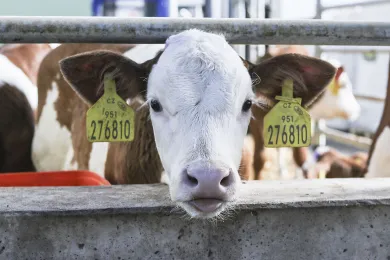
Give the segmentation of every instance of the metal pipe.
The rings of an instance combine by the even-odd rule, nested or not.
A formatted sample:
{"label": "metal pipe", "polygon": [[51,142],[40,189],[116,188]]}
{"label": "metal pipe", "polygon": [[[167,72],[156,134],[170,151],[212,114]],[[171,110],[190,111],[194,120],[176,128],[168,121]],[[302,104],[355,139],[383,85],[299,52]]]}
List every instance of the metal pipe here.
{"label": "metal pipe", "polygon": [[359,149],[361,149],[367,151],[369,150],[372,142],[372,139],[365,137],[363,137],[348,133],[345,133],[341,131],[325,127],[321,127],[319,130],[321,134],[323,134],[327,136],[327,138],[334,140],[334,141],[353,146]]}
{"label": "metal pipe", "polygon": [[[313,19],[317,19],[321,20],[322,14],[322,4],[321,0],[317,0],[316,3],[316,11],[315,18]],[[319,46],[317,44],[315,47],[315,52],[314,56],[318,58],[320,58],[322,52]]]}
{"label": "metal pipe", "polygon": [[381,4],[388,4],[390,3],[389,0],[379,0],[375,1],[364,1],[355,3],[343,4],[328,6],[322,6],[322,11],[333,9],[345,8],[349,8],[359,6],[369,6]]}
{"label": "metal pipe", "polygon": [[379,102],[384,102],[385,100],[385,98],[382,98],[370,96],[364,95],[354,94],[355,98],[358,99],[370,101]]}
{"label": "metal pipe", "polygon": [[[271,5],[272,4],[269,3],[265,4],[265,8],[264,13],[265,11],[265,19],[267,19],[271,18]],[[265,53],[269,53],[269,45],[265,45]]]}
{"label": "metal pipe", "polygon": [[116,1],[114,0],[105,0],[103,6],[103,16],[115,16],[115,12],[117,7],[116,6]]}
{"label": "metal pipe", "polygon": [[224,33],[230,44],[269,44],[334,45],[359,45],[390,46],[390,22],[329,21],[323,20],[296,20],[223,18],[215,19],[143,17],[139,18],[101,17],[6,17],[0,18],[0,42],[5,43],[93,43],[164,43],[169,36],[187,29],[196,28],[215,33]]}
{"label": "metal pipe", "polygon": [[[250,13],[250,4],[248,0],[245,0],[244,3],[245,14],[245,18],[251,19],[249,18],[251,18]],[[245,45],[245,59],[249,61],[252,60],[250,59],[251,55],[250,45]]]}

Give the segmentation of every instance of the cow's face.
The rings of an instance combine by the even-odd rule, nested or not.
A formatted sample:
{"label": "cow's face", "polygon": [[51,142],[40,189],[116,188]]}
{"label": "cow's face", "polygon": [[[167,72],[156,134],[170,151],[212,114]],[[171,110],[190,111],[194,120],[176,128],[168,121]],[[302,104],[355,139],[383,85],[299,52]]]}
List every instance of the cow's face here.
{"label": "cow's face", "polygon": [[191,30],[169,38],[166,43],[166,48],[149,75],[147,97],[157,147],[165,170],[169,178],[170,192],[172,199],[176,201],[193,216],[212,216],[223,210],[225,205],[235,198],[236,190],[240,179],[238,173],[243,143],[247,130],[251,114],[251,106],[254,96],[251,79],[246,67],[241,59],[223,37],[198,31]]}
{"label": "cow's face", "polygon": [[[189,30],[170,37],[167,41],[164,51],[155,58],[142,64],[138,64],[122,55],[100,51],[73,56],[61,61],[61,71],[74,89],[89,103],[95,102],[101,94],[98,90],[100,83],[99,77],[108,65],[113,64],[116,70],[118,93],[124,98],[132,98],[146,92],[146,101],[150,108],[150,116],[153,127],[156,145],[167,176],[171,199],[184,209],[190,216],[198,218],[211,218],[217,216],[232,204],[237,196],[237,189],[240,183],[238,171],[243,143],[251,115],[250,109],[253,102],[268,110],[275,102],[274,97],[281,94],[282,81],[290,76],[295,82],[294,95],[301,97],[304,105],[319,94],[334,75],[334,67],[324,61],[298,55],[283,55],[266,61],[258,65],[253,65],[242,60],[229,45],[222,36],[195,30]],[[255,76],[258,96],[255,101],[250,74]],[[82,73],[84,68],[94,68],[88,73]]]}
{"label": "cow's face", "polygon": [[337,70],[335,77],[327,87],[325,92],[321,98],[310,108],[310,113],[314,119],[329,119],[340,118],[352,121],[356,120],[359,117],[361,109],[353,93],[352,84],[347,73],[341,65]]}

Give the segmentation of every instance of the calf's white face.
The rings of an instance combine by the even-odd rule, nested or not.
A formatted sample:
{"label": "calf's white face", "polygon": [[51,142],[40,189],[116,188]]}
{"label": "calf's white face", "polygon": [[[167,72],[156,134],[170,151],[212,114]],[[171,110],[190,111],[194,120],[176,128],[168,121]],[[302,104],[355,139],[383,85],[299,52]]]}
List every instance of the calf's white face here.
{"label": "calf's white face", "polygon": [[119,54],[106,51],[97,51],[85,53],[66,58],[60,62],[60,68],[65,78],[74,90],[88,103],[94,103],[102,94],[101,80],[104,73],[114,69],[118,94],[125,99],[144,96],[150,108],[150,116],[158,151],[167,176],[171,198],[191,216],[198,218],[211,218],[217,216],[231,205],[237,196],[237,190],[240,180],[238,173],[243,143],[251,115],[250,109],[254,96],[250,74],[254,74],[261,81],[255,86],[262,103],[267,110],[266,104],[273,104],[275,96],[281,94],[282,81],[289,77],[294,80],[294,96],[302,98],[302,103],[306,104],[315,98],[334,76],[335,68],[328,63],[314,58],[288,54],[279,56],[255,65],[243,61],[228,44],[222,36],[193,29],[172,36],[167,40],[164,51],[145,63],[139,64]]}
{"label": "calf's white face", "polygon": [[[251,115],[250,105],[254,96],[251,79],[244,64],[238,55],[223,37],[198,31],[189,31],[170,37],[166,43],[166,48],[149,75],[147,99],[151,107],[150,112],[157,146],[164,168],[168,175],[171,197],[178,202],[193,215],[206,212],[214,215],[224,208],[221,201],[233,199],[239,180],[238,170],[241,157],[241,151]],[[192,199],[201,199],[209,201],[199,201],[188,204]]]}
{"label": "calf's white face", "polygon": [[315,119],[327,119],[342,118],[350,121],[354,121],[358,118],[360,114],[361,108],[356,99],[353,93],[352,84],[349,77],[347,73],[342,66],[338,65],[336,60],[330,61],[334,66],[338,68],[336,74],[335,79],[328,86],[323,96],[311,107],[310,112],[311,116]]}

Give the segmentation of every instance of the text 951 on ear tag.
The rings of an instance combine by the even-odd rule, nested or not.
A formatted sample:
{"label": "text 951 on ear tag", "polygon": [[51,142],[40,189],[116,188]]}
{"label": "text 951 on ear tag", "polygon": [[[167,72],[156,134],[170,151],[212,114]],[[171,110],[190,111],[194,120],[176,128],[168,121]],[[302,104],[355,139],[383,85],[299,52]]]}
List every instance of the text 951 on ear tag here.
{"label": "text 951 on ear tag", "polygon": [[277,96],[274,98],[280,101],[268,112],[264,118],[264,127],[263,131],[265,147],[277,148],[280,147],[308,147],[311,143],[311,118],[309,114],[301,105],[301,98],[293,98],[293,82],[290,78],[283,82],[282,91],[282,96]]}
{"label": "text 951 on ear tag", "polygon": [[110,76],[107,73],[104,78],[104,95],[87,111],[86,118],[86,123],[87,137],[90,142],[113,142],[132,141],[134,138],[134,112],[132,108],[128,106],[126,102],[117,94],[115,80]]}

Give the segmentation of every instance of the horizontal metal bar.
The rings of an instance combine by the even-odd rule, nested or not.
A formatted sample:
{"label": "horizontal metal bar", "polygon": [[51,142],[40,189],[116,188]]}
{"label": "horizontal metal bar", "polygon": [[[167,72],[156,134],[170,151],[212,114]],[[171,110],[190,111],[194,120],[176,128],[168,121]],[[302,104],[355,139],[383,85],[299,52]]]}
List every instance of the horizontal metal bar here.
{"label": "horizontal metal bar", "polygon": [[390,22],[327,21],[323,20],[286,20],[264,19],[212,18],[172,18],[150,17],[134,18],[106,17],[0,17],[0,42],[7,43],[118,43],[164,43],[169,36],[187,29],[196,28],[215,33],[223,33],[231,44],[288,44],[319,45],[359,45],[390,46]]}
{"label": "horizontal metal bar", "polygon": [[354,94],[355,98],[363,100],[365,100],[379,102],[384,102],[385,100],[385,98],[382,98],[370,96],[366,95]]}
{"label": "horizontal metal bar", "polygon": [[372,142],[371,138],[363,137],[348,133],[344,133],[344,132],[326,127],[319,127],[318,131],[322,134],[323,134],[328,138],[340,143],[350,145],[363,150],[368,151],[370,148]]}
{"label": "horizontal metal bar", "polygon": [[379,0],[375,1],[364,1],[355,3],[343,4],[328,6],[322,6],[321,9],[323,11],[333,9],[350,8],[358,6],[370,6],[382,4],[388,4],[390,3],[389,0]]}
{"label": "horizontal metal bar", "polygon": [[321,50],[324,52],[343,52],[354,53],[371,51],[382,52],[390,52],[390,47],[386,46],[340,46],[320,46]]}

